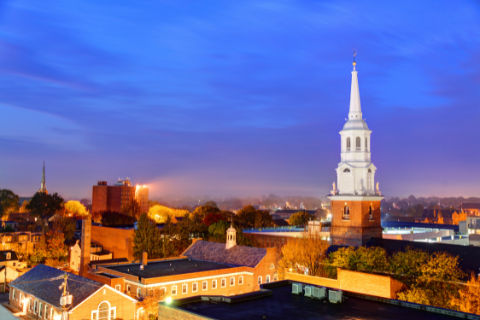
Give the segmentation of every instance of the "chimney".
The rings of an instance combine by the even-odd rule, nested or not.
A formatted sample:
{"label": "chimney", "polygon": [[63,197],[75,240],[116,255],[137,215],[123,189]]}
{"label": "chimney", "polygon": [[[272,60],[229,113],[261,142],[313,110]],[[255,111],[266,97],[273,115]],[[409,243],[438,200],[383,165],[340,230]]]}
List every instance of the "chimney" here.
{"label": "chimney", "polygon": [[148,256],[147,252],[143,252],[142,255],[142,266],[146,266],[148,261]]}
{"label": "chimney", "polygon": [[80,266],[79,275],[83,277],[87,277],[88,266],[87,266],[90,262],[90,258],[91,236],[91,220],[82,220],[82,228],[81,245]]}

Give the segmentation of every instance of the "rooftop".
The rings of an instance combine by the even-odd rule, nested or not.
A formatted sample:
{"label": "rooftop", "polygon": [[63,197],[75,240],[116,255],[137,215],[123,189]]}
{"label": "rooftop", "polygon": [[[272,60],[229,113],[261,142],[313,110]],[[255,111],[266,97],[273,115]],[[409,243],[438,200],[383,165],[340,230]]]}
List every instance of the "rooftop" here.
{"label": "rooftop", "polygon": [[273,294],[268,297],[236,303],[224,303],[204,301],[194,302],[178,306],[176,307],[186,311],[213,319],[239,320],[252,319],[299,319],[306,320],[329,319],[355,319],[359,320],[366,319],[372,320],[379,319],[399,320],[410,319],[441,320],[453,319],[452,317],[384,303],[347,296],[342,304],[333,304],[325,301],[315,300],[308,297],[291,294],[292,286],[286,284],[279,287],[269,288]]}
{"label": "rooftop", "polygon": [[243,246],[237,245],[229,249],[226,249],[225,243],[220,243],[198,240],[189,247],[183,254],[183,255],[195,260],[208,261],[234,266],[241,266],[254,267],[266,256],[266,249]]}
{"label": "rooftop", "polygon": [[223,264],[213,262],[184,259],[180,259],[178,260],[169,260],[153,262],[149,262],[144,268],[144,270],[140,270],[140,263],[111,266],[103,266],[104,268],[140,277],[141,278],[151,278],[176,275],[224,269],[232,268]]}

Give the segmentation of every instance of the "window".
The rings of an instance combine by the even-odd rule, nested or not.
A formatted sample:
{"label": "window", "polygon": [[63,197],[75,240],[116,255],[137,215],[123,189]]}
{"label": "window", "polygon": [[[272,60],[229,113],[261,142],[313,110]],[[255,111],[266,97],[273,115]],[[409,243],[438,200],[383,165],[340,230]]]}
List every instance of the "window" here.
{"label": "window", "polygon": [[34,303],[34,310],[33,310],[36,315],[37,311],[37,300],[35,300]]}
{"label": "window", "polygon": [[116,319],[116,308],[111,308],[110,311],[110,320],[112,320]]}
{"label": "window", "polygon": [[373,208],[372,203],[369,208],[369,219],[372,220],[373,220]]}
{"label": "window", "polygon": [[217,287],[217,280],[213,280],[212,283],[212,289],[216,289]]}
{"label": "window", "polygon": [[192,292],[197,292],[198,290],[198,285],[196,282],[192,284]]}
{"label": "window", "polygon": [[351,172],[350,169],[347,168],[342,171],[345,173],[350,173]]}
{"label": "window", "polygon": [[121,285],[115,285],[115,289],[118,291],[121,291]]}
{"label": "window", "polygon": [[92,311],[91,320],[98,320],[98,311]]}
{"label": "window", "polygon": [[140,297],[141,295],[141,288],[137,288],[137,297]]}
{"label": "window", "polygon": [[362,138],[358,137],[356,139],[356,151],[360,151],[361,149],[361,139]]}
{"label": "window", "polygon": [[171,293],[173,295],[177,295],[177,286],[175,285],[176,286],[172,286]]}
{"label": "window", "polygon": [[258,279],[258,284],[262,284],[262,276],[259,276]]}
{"label": "window", "polygon": [[238,284],[241,285],[243,285],[243,276],[239,276]]}
{"label": "window", "polygon": [[345,220],[349,220],[349,208],[347,204],[346,203],[343,209],[343,219]]}
{"label": "window", "polygon": [[32,311],[32,301],[30,297],[29,302],[29,311]]}
{"label": "window", "polygon": [[234,286],[235,284],[235,277],[231,277],[230,280],[230,286]]}
{"label": "window", "polygon": [[275,273],[274,276],[273,281],[278,281],[278,274]]}
{"label": "window", "polygon": [[270,269],[275,269],[275,267],[273,263],[270,265]]}
{"label": "window", "polygon": [[270,283],[270,275],[267,275],[266,278],[266,283]]}
{"label": "window", "polygon": [[127,293],[130,293],[131,291],[131,286],[129,285],[127,285]]}
{"label": "window", "polygon": [[368,151],[368,140],[369,139],[365,138],[365,151]]}
{"label": "window", "polygon": [[350,141],[350,137],[348,137],[346,141],[346,150],[349,151],[350,151],[351,145]]}
{"label": "window", "polygon": [[40,318],[42,318],[43,304],[41,301],[39,304],[38,314]]}
{"label": "window", "polygon": [[110,310],[109,305],[107,302],[103,302],[99,305],[98,310],[98,320],[100,320],[104,319],[108,320],[109,316],[109,312]]}
{"label": "window", "polygon": [[202,290],[207,290],[207,281],[203,281],[202,286]]}
{"label": "window", "polygon": [[222,279],[221,282],[221,287],[223,287],[221,288],[226,287],[226,279]]}
{"label": "window", "polygon": [[47,319],[48,319],[48,305],[45,305],[44,312],[44,318]]}
{"label": "window", "polygon": [[10,260],[11,258],[11,253],[6,253],[6,260]]}
{"label": "window", "polygon": [[187,284],[183,284],[182,287],[182,294],[184,294],[188,293],[188,288]]}

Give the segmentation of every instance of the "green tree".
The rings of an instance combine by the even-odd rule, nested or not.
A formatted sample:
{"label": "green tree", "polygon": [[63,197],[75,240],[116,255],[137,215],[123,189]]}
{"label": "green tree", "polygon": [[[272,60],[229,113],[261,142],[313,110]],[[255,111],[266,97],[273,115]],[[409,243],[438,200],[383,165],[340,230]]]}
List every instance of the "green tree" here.
{"label": "green tree", "polygon": [[53,224],[53,230],[55,230],[59,232],[64,234],[65,239],[68,240],[72,239],[75,233],[76,229],[76,219],[74,218],[70,218],[58,216],[54,219]]}
{"label": "green tree", "polygon": [[158,256],[157,247],[159,240],[157,229],[153,221],[149,219],[147,213],[142,213],[139,218],[135,231],[134,240],[134,259],[141,259],[143,252],[147,252],[149,258],[154,258]]}
{"label": "green tree", "polygon": [[269,212],[264,210],[256,210],[252,205],[248,205],[239,210],[236,216],[236,222],[245,228],[258,228],[269,227],[274,225],[273,220]]}
{"label": "green tree", "polygon": [[422,267],[426,262],[429,258],[429,253],[423,250],[408,247],[403,251],[399,251],[394,253],[390,258],[390,270],[399,280],[408,285],[413,285],[418,278],[422,275]]}
{"label": "green tree", "polygon": [[43,219],[49,218],[49,217],[53,216],[56,212],[62,208],[64,203],[64,199],[56,193],[52,194],[49,194],[41,192],[37,192],[32,198],[26,207],[26,209],[30,211],[33,216],[37,216]]}
{"label": "green tree", "polygon": [[11,212],[12,213],[18,212],[20,206],[19,205],[19,199],[18,195],[17,195],[10,190],[6,189],[1,189],[0,192],[0,217],[4,216],[8,216]]}
{"label": "green tree", "polygon": [[308,221],[312,220],[312,216],[308,213],[305,211],[300,211],[295,213],[290,217],[289,222],[289,224],[293,226],[303,226],[308,224]]}
{"label": "green tree", "polygon": [[348,270],[371,273],[374,272],[383,272],[388,270],[388,262],[386,253],[384,249],[379,247],[361,247],[357,248],[351,247],[346,248],[339,248],[337,251],[330,253],[327,263],[327,268],[330,275],[335,277],[336,273],[336,268],[340,268]]}

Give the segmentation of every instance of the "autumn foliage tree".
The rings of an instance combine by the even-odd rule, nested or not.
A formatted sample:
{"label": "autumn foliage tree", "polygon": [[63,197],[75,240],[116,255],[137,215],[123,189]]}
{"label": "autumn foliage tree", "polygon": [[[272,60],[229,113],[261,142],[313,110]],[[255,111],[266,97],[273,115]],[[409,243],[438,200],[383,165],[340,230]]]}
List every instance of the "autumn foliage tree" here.
{"label": "autumn foliage tree", "polygon": [[65,211],[66,214],[77,218],[82,219],[86,218],[88,216],[88,212],[83,204],[78,201],[74,200],[70,200],[65,203],[64,207],[66,212]]}
{"label": "autumn foliage tree", "polygon": [[321,238],[318,234],[308,231],[303,233],[302,237],[289,240],[286,245],[282,246],[281,258],[279,261],[279,268],[281,273],[291,270],[294,272],[300,272],[315,276],[325,276],[323,265],[327,257],[326,252],[329,246],[329,243]]}
{"label": "autumn foliage tree", "polygon": [[458,297],[454,298],[452,302],[455,307],[460,311],[469,313],[480,314],[480,279],[472,273],[470,278],[468,281],[459,291]]}
{"label": "autumn foliage tree", "polygon": [[295,213],[290,217],[289,222],[289,224],[293,226],[303,226],[308,224],[308,221],[312,220],[312,216],[308,213],[305,211],[300,211]]}
{"label": "autumn foliage tree", "polygon": [[40,242],[34,253],[31,257],[31,259],[34,264],[38,263],[42,263],[46,261],[46,260],[50,260],[50,265],[55,261],[65,260],[67,256],[67,249],[64,243],[65,241],[64,234],[55,230],[51,230],[46,233],[42,237]]}
{"label": "autumn foliage tree", "polygon": [[244,207],[237,213],[235,221],[243,227],[248,228],[258,228],[269,227],[274,226],[273,220],[269,212],[264,210],[257,210],[254,206],[248,205]]}

